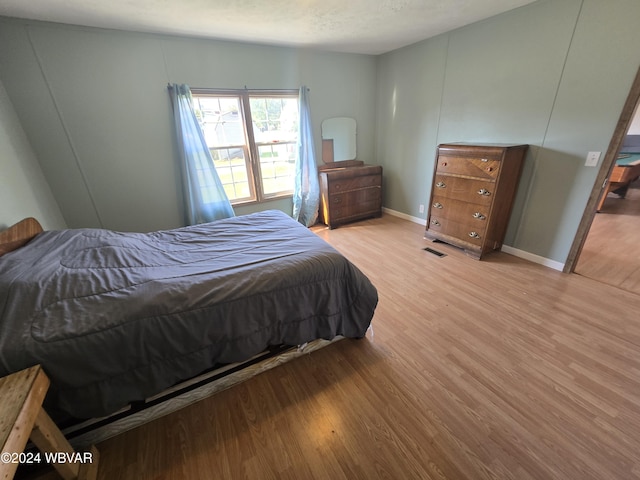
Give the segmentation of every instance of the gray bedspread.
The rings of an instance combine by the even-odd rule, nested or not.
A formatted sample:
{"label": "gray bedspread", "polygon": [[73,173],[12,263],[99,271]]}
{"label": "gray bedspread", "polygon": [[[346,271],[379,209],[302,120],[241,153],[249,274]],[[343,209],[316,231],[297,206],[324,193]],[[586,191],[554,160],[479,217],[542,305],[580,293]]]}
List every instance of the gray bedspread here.
{"label": "gray bedspread", "polygon": [[377,292],[368,279],[348,260],[320,238],[282,212],[270,211],[194,226],[145,234],[82,229],[43,232],[23,247],[0,258],[0,376],[40,362],[51,379],[50,399],[56,407],[79,419],[109,414],[133,401],[143,399],[217,364],[245,360],[273,345],[296,345],[319,338],[364,337],[377,303]]}

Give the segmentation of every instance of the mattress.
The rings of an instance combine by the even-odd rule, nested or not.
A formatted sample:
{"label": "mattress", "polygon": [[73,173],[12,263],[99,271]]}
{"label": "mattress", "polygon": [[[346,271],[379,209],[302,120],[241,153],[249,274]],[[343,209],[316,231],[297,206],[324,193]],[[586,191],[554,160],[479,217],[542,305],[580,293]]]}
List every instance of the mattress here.
{"label": "mattress", "polygon": [[178,229],[148,233],[127,233],[98,229],[76,229],[42,232],[25,246],[0,258],[0,376],[40,363],[52,381],[47,402],[77,419],[108,415],[134,401],[142,400],[220,363],[243,361],[273,345],[297,345],[320,338],[331,339],[338,335],[354,338],[364,337],[379,299],[375,288],[361,271],[322,239],[280,211],[268,211]]}

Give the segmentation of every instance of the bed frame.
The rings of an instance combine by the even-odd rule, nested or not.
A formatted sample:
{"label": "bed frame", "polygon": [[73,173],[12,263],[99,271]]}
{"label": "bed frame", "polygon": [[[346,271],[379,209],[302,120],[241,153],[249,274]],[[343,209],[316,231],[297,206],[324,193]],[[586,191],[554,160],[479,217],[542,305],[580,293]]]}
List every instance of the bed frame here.
{"label": "bed frame", "polygon": [[29,217],[13,225],[6,230],[0,233],[0,256],[10,252],[26,244],[38,234],[42,232],[43,229],[39,222],[33,217]]}
{"label": "bed frame", "polygon": [[[198,376],[180,383],[155,396],[127,407],[107,417],[75,422],[62,422],[59,427],[72,446],[80,448],[97,443],[182,408],[246,380],[254,376],[298,357],[313,352],[345,337],[338,336],[332,340],[318,339],[301,346],[282,346],[263,352],[244,362],[216,367]],[[41,225],[35,218],[29,217],[0,232],[0,257],[26,244],[44,230]]]}
{"label": "bed frame", "polygon": [[272,351],[265,351],[244,362],[226,365],[180,383],[151,398],[137,404],[132,404],[108,417],[92,419],[67,426],[61,424],[61,430],[72,446],[79,449],[102,442],[107,439],[174,412],[229,388],[264,372],[302,356],[306,355],[345,338],[340,335],[331,340],[318,339],[297,347],[279,347]]}

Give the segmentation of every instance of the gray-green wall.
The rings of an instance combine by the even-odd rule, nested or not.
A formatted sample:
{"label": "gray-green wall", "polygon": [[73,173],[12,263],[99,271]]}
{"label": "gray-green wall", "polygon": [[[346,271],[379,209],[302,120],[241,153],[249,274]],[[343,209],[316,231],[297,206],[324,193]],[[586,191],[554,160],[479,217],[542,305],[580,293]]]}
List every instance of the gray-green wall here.
{"label": "gray-green wall", "polygon": [[[166,83],[187,83],[195,87],[296,88],[303,83],[311,88],[311,108],[318,155],[320,147],[320,122],[330,116],[352,116],[358,121],[358,157],[384,166],[384,207],[415,217],[426,218],[417,208],[428,204],[436,146],[449,141],[530,143],[530,147],[506,242],[513,248],[560,263],[565,261],[598,170],[583,166],[588,151],[605,152],[640,61],[640,42],[636,33],[640,12],[639,0],[544,0],[378,57],[320,52],[219,41],[130,33],[0,18],[0,79],[69,227],[98,226],[115,229],[144,231],[177,226],[183,224]],[[290,209],[290,201],[271,203],[275,208]]]}
{"label": "gray-green wall", "polygon": [[0,230],[10,226],[26,217],[36,217],[46,230],[66,228],[62,214],[38,163],[37,159],[20,124],[12,104],[2,84],[0,82]]}
{"label": "gray-green wall", "polygon": [[599,169],[583,166],[588,151],[601,151],[604,156],[640,62],[640,42],[636,32],[640,17],[640,3],[636,0],[548,0],[541,1],[381,56],[378,61],[376,159],[385,168],[385,207],[424,219],[427,213],[419,213],[419,204],[428,206],[436,148],[439,143],[459,141],[478,142],[526,143],[531,144],[505,243],[513,248],[560,263],[565,261]]}
{"label": "gray-green wall", "polygon": [[[146,231],[176,227],[184,224],[170,102],[167,90],[167,83],[186,83],[193,87],[234,88],[298,88],[301,84],[308,87],[317,154],[320,159],[322,119],[335,116],[355,117],[358,124],[358,155],[372,163],[374,159],[375,99],[375,56],[330,53],[218,41],[122,32],[0,18],[0,81],[4,84],[69,227],[99,227],[128,231]],[[291,198],[252,206],[235,208],[238,214],[269,208],[278,208],[291,214]]]}

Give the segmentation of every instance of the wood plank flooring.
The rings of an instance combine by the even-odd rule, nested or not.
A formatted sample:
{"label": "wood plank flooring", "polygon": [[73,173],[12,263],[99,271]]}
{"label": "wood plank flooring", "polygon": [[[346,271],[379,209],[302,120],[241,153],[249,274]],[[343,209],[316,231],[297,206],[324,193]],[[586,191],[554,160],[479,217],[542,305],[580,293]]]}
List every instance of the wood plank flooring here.
{"label": "wood plank flooring", "polygon": [[624,199],[618,197],[614,194],[609,194],[600,212],[596,215],[575,270],[579,274],[635,293],[640,294],[640,181],[633,182]]}
{"label": "wood plank flooring", "polygon": [[[422,240],[423,226],[387,215],[335,229],[313,229],[365,272],[378,289],[380,299],[371,331],[363,340],[343,340],[271,370],[188,407],[101,443],[100,479],[433,479],[444,480],[513,479],[603,480],[640,478],[640,296],[576,275],[568,275],[498,252],[479,262],[446,245]],[[441,258],[422,250],[427,246],[448,254]]]}

